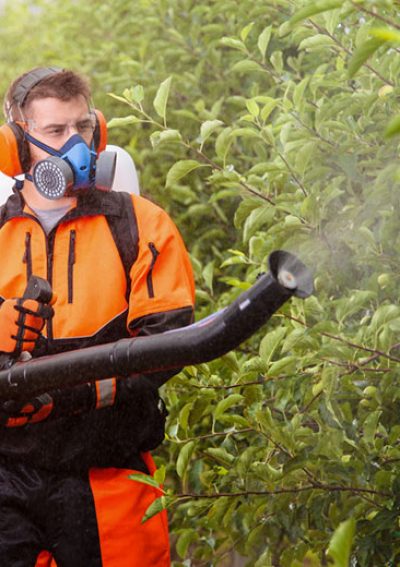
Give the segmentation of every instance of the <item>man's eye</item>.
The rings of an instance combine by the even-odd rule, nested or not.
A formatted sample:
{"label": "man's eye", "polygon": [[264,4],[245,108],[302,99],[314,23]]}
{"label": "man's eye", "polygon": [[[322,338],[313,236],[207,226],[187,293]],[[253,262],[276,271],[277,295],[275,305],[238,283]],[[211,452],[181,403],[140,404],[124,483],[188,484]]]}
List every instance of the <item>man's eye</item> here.
{"label": "man's eye", "polygon": [[87,121],[86,121],[79,123],[77,128],[79,132],[84,133],[86,133],[93,130],[93,125],[91,121],[89,120]]}
{"label": "man's eye", "polygon": [[58,126],[60,127],[53,127],[47,130],[47,134],[51,135],[52,136],[57,136],[63,134],[63,133],[65,129],[63,126]]}

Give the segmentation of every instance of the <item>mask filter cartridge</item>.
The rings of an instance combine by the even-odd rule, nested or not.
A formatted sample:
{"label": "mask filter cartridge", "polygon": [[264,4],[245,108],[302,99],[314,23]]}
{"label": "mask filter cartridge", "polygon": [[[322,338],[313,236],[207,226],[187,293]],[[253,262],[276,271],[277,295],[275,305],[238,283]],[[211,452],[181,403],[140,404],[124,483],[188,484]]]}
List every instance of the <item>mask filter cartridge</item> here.
{"label": "mask filter cartridge", "polygon": [[49,199],[58,199],[62,197],[73,187],[74,181],[73,171],[66,161],[58,157],[50,157],[37,163],[33,172],[33,181],[38,191],[44,196]]}
{"label": "mask filter cartridge", "polygon": [[82,138],[76,134],[70,138],[64,146],[58,151],[46,146],[45,150],[52,154],[47,158],[36,163],[33,170],[32,179],[38,191],[45,197],[52,200],[61,198],[65,196],[72,196],[78,192],[90,190],[95,188],[105,191],[111,190],[115,172],[117,153],[103,150],[97,157],[93,149],[89,148]]}

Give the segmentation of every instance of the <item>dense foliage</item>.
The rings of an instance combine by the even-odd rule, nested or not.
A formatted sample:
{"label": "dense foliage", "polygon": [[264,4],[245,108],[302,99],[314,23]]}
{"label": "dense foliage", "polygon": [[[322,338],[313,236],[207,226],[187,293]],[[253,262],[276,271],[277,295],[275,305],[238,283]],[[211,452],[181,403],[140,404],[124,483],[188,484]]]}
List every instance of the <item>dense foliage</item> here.
{"label": "dense foliage", "polygon": [[96,102],[110,117],[110,138],[130,150],[140,171],[143,192],[169,209],[184,235],[196,271],[198,319],[227,304],[265,269],[269,253],[280,248],[296,252],[315,272],[316,294],[305,301],[295,299],[284,306],[264,330],[235,352],[209,364],[184,369],[163,391],[169,407],[168,439],[157,455],[160,481],[166,472],[165,495],[159,504],[169,506],[177,566],[222,565],[233,549],[255,567],[317,565],[358,566],[397,565],[400,561],[400,445],[400,402],[399,211],[400,203],[398,158],[400,43],[400,2],[393,0],[269,0],[201,0],[119,0],[75,2],[36,0],[14,2],[7,6],[0,25],[2,89],[18,73],[36,64],[61,64],[92,75]]}

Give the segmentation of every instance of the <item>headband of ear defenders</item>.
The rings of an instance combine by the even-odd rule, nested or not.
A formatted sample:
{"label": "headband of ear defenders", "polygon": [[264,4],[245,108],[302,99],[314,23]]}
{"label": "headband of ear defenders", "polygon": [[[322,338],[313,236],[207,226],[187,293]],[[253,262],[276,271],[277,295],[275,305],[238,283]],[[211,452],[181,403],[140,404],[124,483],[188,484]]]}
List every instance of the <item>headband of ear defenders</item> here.
{"label": "headband of ear defenders", "polygon": [[[18,122],[11,119],[11,110],[14,105],[22,107],[30,91],[45,78],[63,71],[63,69],[56,67],[47,67],[33,70],[24,77],[17,86],[9,107],[7,111],[9,119],[8,123],[0,127],[0,171],[11,178],[27,172],[31,166],[29,147],[23,128]],[[93,137],[95,149],[98,154],[106,148],[107,140],[107,125],[103,114],[95,108],[96,124]]]}
{"label": "headband of ear defenders", "polygon": [[58,73],[63,71],[63,69],[56,67],[47,67],[45,68],[39,68],[34,70],[29,73],[20,81],[15,90],[11,103],[12,105],[17,104],[21,108],[26,100],[29,93],[36,85],[44,79],[50,76]]}

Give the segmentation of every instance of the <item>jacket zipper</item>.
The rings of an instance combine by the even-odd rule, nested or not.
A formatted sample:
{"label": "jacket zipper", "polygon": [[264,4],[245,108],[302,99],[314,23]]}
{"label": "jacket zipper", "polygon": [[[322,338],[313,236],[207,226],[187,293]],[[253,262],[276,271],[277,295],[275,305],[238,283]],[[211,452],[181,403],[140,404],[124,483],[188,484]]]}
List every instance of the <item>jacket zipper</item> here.
{"label": "jacket zipper", "polygon": [[157,249],[154,244],[155,243],[150,242],[148,245],[152,255],[152,260],[148,271],[146,281],[147,279],[147,286],[148,294],[149,298],[154,298],[153,274],[153,270],[158,256],[159,256],[159,253]]}
{"label": "jacket zipper", "polygon": [[73,300],[73,267],[75,263],[75,251],[76,231],[71,229],[70,234],[69,246],[68,265],[68,303],[72,304]]}
{"label": "jacket zipper", "polygon": [[25,250],[23,258],[23,263],[26,263],[27,280],[27,282],[32,274],[32,260],[31,239],[31,233],[27,232],[25,236]]}

